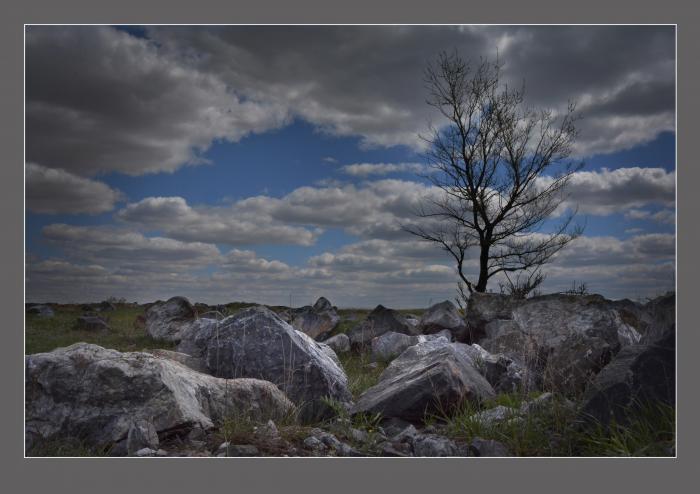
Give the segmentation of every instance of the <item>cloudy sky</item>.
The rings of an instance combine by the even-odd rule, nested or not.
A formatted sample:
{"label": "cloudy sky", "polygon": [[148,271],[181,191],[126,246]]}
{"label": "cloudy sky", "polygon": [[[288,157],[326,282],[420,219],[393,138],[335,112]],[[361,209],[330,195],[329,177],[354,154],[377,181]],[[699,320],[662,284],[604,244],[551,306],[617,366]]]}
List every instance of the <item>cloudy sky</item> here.
{"label": "cloudy sky", "polygon": [[422,69],[442,51],[457,49],[465,59],[500,56],[508,84],[525,84],[528,105],[560,111],[573,99],[582,117],[575,153],[587,166],[573,177],[568,204],[577,206],[587,230],[548,267],[545,291],[564,290],[576,281],[610,298],[655,296],[675,286],[675,31],[669,26],[295,26],[154,27],[30,26],[26,32],[26,291],[27,301],[97,301],[113,295],[142,302],[182,295],[211,304],[239,300],[277,304],[305,305],[323,294],[340,307],[371,307],[379,303],[396,307],[420,307],[455,295],[456,269],[444,252],[403,232],[400,226],[416,220],[412,212],[424,197],[436,193],[425,179],[425,145],[419,136],[441,121],[426,103]]}

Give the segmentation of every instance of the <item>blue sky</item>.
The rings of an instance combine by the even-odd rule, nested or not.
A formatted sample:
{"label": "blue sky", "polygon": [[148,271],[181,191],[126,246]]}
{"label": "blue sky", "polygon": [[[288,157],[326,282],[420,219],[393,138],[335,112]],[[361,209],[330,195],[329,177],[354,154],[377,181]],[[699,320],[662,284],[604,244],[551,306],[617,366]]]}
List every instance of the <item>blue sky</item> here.
{"label": "blue sky", "polygon": [[[26,210],[27,300],[68,302],[101,299],[112,295],[146,301],[180,294],[206,302],[249,300],[265,303],[308,302],[323,294],[340,306],[425,306],[428,301],[454,297],[456,277],[449,257],[399,230],[410,218],[410,206],[430,191],[430,183],[415,172],[426,163],[425,148],[417,137],[436,116],[429,112],[419,78],[423,65],[440,51],[457,46],[467,55],[489,55],[495,45],[506,62],[507,79],[527,78],[534,105],[558,109],[570,98],[577,99],[583,118],[574,156],[587,164],[573,179],[571,201],[586,224],[585,234],[549,266],[546,291],[564,290],[573,280],[586,282],[591,290],[612,298],[652,296],[674,287],[675,235],[675,61],[673,28],[498,27],[390,28],[228,28],[30,27],[27,36],[27,199]],[[629,50],[623,62],[614,54],[617,49]],[[68,63],[56,66],[57,56]]]}

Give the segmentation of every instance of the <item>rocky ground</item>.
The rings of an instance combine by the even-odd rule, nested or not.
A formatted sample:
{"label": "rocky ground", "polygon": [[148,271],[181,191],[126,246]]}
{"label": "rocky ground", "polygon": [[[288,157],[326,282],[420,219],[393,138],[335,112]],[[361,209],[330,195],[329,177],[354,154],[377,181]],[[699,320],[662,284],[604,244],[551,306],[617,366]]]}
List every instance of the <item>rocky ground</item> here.
{"label": "rocky ground", "polygon": [[642,305],[628,300],[611,301],[596,295],[547,295],[522,300],[496,294],[473,294],[464,315],[448,300],[424,310],[398,311],[378,305],[374,310],[339,310],[323,297],[312,306],[294,308],[235,303],[221,306],[194,304],[181,296],[147,305],[108,302],[84,305],[28,304],[26,324],[26,451],[28,456],[128,455],[133,456],[522,456],[675,455],[675,295],[671,293]]}

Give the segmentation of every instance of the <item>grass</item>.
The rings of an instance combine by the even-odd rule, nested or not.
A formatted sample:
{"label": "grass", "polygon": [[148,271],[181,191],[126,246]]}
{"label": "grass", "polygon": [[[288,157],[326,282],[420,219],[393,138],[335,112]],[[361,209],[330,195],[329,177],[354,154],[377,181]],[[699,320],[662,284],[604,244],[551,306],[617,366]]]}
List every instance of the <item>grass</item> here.
{"label": "grass", "polygon": [[367,389],[375,385],[378,381],[380,375],[387,366],[388,362],[376,362],[376,365],[369,366],[372,363],[367,353],[358,354],[354,352],[347,352],[349,353],[340,354],[339,358],[348,378],[349,389],[355,400]]}
{"label": "grass", "polygon": [[33,448],[26,453],[26,457],[97,457],[108,456],[108,451],[99,450],[91,447],[81,441],[74,438],[63,438],[52,440],[39,442],[33,446]]}
{"label": "grass", "polygon": [[25,337],[25,354],[30,354],[50,351],[57,348],[71,345],[78,342],[94,343],[107,348],[111,348],[120,351],[135,351],[159,348],[170,349],[175,348],[173,344],[154,340],[147,335],[144,328],[135,324],[136,318],[144,313],[143,307],[129,304],[118,304],[116,310],[100,313],[100,317],[106,318],[111,330],[107,333],[102,333],[75,329],[76,319],[84,314],[79,305],[61,305],[53,306],[54,317],[44,318],[34,314],[26,314]]}
{"label": "grass", "polygon": [[486,424],[476,418],[478,412],[500,405],[518,408],[525,398],[520,399],[515,395],[500,395],[495,399],[480,405],[466,401],[447,414],[444,410],[429,419],[433,421],[442,423],[445,434],[457,440],[469,442],[476,437],[496,440],[505,444],[514,456],[672,456],[675,434],[675,408],[664,404],[657,403],[636,408],[630,412],[631,421],[627,424],[613,424],[607,428],[600,424],[583,427],[575,410],[565,404],[564,399],[556,398],[549,405],[538,408],[524,416],[494,424]]}

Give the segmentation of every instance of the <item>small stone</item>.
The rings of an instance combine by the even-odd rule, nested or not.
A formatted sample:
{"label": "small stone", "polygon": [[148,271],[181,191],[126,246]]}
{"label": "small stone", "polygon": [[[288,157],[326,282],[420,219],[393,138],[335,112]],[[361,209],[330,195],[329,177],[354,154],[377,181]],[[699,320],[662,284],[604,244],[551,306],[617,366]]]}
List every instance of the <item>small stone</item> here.
{"label": "small stone", "polygon": [[149,448],[143,448],[135,452],[135,456],[140,457],[147,457],[154,456],[157,452],[156,450]]}
{"label": "small stone", "polygon": [[489,440],[478,437],[474,439],[470,445],[469,450],[474,456],[487,457],[505,457],[512,456],[504,444],[494,440]]}

